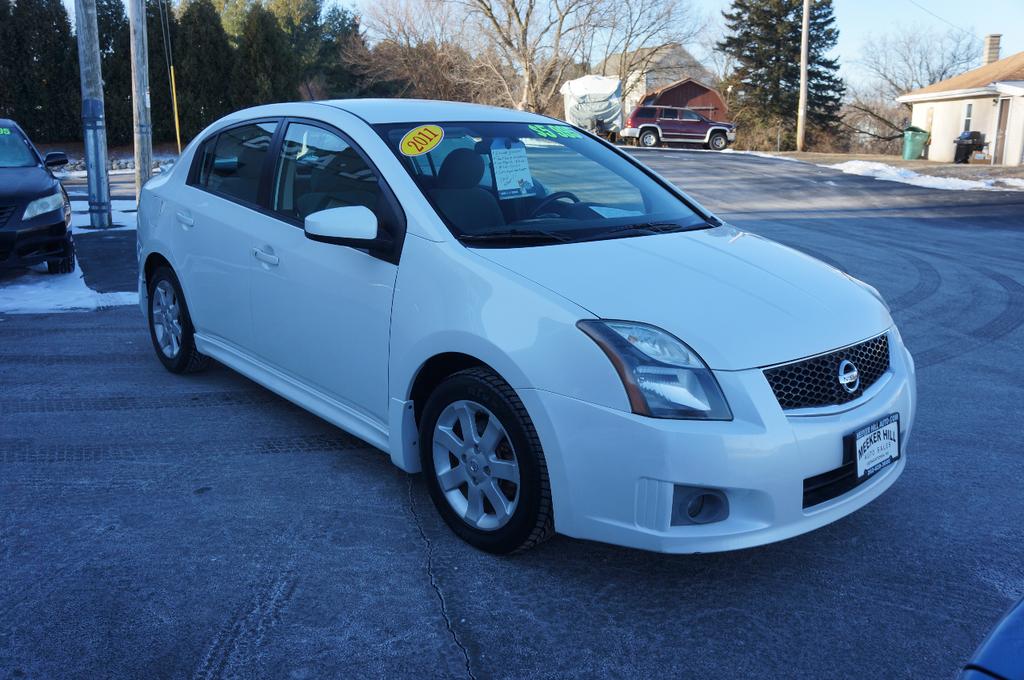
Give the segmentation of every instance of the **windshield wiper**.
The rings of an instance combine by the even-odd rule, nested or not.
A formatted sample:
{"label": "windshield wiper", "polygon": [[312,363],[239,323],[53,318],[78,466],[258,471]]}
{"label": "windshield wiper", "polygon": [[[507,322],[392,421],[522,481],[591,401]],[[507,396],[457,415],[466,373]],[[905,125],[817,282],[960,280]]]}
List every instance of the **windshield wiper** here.
{"label": "windshield wiper", "polygon": [[469,244],[515,243],[522,242],[549,243],[565,243],[573,239],[566,235],[550,231],[531,229],[510,229],[506,230],[479,234],[463,234],[458,237],[460,241]]}
{"label": "windshield wiper", "polygon": [[612,238],[619,238],[631,235],[647,235],[688,231],[712,226],[706,223],[690,226],[684,226],[674,223],[645,222],[626,225],[607,230],[579,240],[586,241],[602,240]]}

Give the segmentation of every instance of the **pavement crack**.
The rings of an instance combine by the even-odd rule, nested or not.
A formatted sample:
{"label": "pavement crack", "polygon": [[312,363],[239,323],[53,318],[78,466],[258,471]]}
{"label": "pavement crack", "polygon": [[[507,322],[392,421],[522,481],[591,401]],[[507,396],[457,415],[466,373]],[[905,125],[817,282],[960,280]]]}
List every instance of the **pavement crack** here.
{"label": "pavement crack", "polygon": [[441,613],[448,631],[454,643],[463,654],[467,675],[472,680],[477,680],[472,668],[468,651],[455,631],[445,598],[437,582],[433,561],[433,542],[428,538],[421,522],[413,495],[413,476],[409,474],[408,489],[408,497],[410,510],[417,530],[425,546],[426,552],[426,569],[430,584],[438,599]]}

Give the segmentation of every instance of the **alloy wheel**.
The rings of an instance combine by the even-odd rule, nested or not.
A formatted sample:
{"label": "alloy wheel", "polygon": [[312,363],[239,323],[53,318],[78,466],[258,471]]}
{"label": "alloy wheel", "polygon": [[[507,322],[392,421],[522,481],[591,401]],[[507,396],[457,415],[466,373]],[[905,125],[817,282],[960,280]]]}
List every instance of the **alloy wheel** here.
{"label": "alloy wheel", "polygon": [[163,279],[158,282],[154,289],[151,315],[154,331],[159,348],[167,358],[174,359],[180,351],[182,342],[182,332],[181,311],[178,299],[174,288],[170,281]]}
{"label": "alloy wheel", "polygon": [[442,493],[455,513],[472,528],[485,531],[495,531],[509,522],[518,506],[520,493],[520,469],[513,446],[505,428],[495,415],[479,403],[467,399],[450,403],[441,413],[434,428],[432,445],[434,470]]}

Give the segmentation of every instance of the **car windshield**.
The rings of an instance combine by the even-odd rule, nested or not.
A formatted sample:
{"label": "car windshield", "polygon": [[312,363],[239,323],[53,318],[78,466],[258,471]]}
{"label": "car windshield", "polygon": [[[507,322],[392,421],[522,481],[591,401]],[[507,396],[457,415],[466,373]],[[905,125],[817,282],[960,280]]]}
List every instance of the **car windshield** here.
{"label": "car windshield", "polygon": [[35,156],[28,146],[27,142],[17,129],[4,126],[0,126],[0,167],[6,168],[30,167],[38,164]]}
{"label": "car windshield", "polygon": [[467,245],[501,247],[625,237],[709,227],[708,219],[629,160],[568,125],[479,122],[407,123],[375,126],[451,231]]}

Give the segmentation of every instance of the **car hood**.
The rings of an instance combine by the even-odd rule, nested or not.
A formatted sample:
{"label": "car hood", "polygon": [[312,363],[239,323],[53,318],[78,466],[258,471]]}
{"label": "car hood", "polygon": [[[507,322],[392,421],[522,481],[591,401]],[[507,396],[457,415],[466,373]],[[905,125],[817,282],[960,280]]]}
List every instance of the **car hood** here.
{"label": "car hood", "polygon": [[851,344],[883,332],[893,323],[886,309],[872,293],[838,270],[803,253],[728,225],[706,230],[550,246],[507,249],[478,249],[474,252],[569,299],[600,318],[636,321],[659,326],[690,345],[715,370],[739,370],[787,362]]}
{"label": "car hood", "polygon": [[0,168],[0,205],[21,204],[38,197],[51,194],[58,183],[45,168],[37,166],[30,167],[8,168]]}

